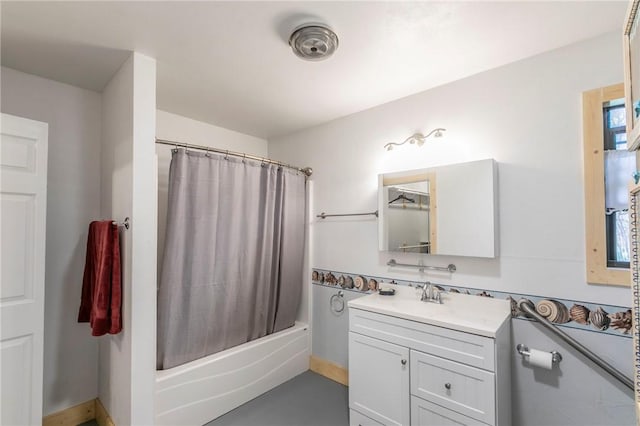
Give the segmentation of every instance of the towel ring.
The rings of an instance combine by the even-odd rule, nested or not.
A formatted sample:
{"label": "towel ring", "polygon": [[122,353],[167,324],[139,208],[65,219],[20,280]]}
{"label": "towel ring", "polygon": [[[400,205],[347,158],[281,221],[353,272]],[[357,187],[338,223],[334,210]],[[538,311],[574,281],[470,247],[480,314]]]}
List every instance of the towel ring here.
{"label": "towel ring", "polygon": [[332,295],[330,299],[330,309],[333,313],[337,314],[341,314],[344,310],[345,306],[344,297],[344,293],[341,289],[337,294]]}

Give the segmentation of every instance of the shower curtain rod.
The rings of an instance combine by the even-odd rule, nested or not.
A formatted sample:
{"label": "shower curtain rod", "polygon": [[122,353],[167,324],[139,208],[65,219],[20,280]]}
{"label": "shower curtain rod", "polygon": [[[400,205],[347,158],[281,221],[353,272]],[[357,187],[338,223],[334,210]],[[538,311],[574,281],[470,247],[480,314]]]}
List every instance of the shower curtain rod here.
{"label": "shower curtain rod", "polygon": [[289,168],[302,172],[307,177],[311,176],[313,171],[311,167],[302,168],[284,163],[274,160],[262,157],[255,156],[248,154],[226,150],[200,145],[189,144],[181,142],[161,139],[156,139],[156,144],[174,146],[175,148],[182,147],[186,149],[199,150],[244,158],[245,158]]}

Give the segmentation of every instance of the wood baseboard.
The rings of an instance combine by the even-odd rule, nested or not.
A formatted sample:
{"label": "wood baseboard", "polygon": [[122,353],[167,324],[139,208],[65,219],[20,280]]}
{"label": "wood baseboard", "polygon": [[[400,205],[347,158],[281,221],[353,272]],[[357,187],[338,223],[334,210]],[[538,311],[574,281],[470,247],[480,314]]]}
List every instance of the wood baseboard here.
{"label": "wood baseboard", "polygon": [[45,416],[42,422],[42,426],[76,426],[82,423],[95,419],[99,426],[115,426],[113,421],[105,409],[100,400],[96,398],[58,412]]}
{"label": "wood baseboard", "polygon": [[99,426],[116,426],[109,414],[104,407],[98,397],[95,401],[95,412],[96,414],[95,419]]}
{"label": "wood baseboard", "polygon": [[42,426],[76,426],[82,423],[95,419],[95,399],[91,400],[52,414],[45,416],[42,421]]}
{"label": "wood baseboard", "polygon": [[310,370],[314,372],[330,379],[346,386],[348,386],[348,370],[338,365],[326,360],[317,357],[312,355],[310,358]]}

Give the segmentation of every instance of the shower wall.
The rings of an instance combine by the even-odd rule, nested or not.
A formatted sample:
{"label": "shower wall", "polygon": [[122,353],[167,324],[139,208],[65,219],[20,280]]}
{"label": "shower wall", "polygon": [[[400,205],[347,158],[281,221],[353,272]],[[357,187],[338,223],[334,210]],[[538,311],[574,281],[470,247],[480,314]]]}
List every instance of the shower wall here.
{"label": "shower wall", "polygon": [[[421,282],[428,280],[440,284],[620,306],[631,306],[630,288],[591,285],[586,282],[585,263],[584,206],[581,92],[623,81],[620,36],[616,32],[535,56],[287,136],[269,140],[269,155],[282,161],[311,166],[314,170],[313,218],[318,213],[370,212],[377,208],[377,174],[490,158],[495,158],[499,167],[499,257],[492,259],[434,256],[424,260],[439,266],[455,263],[458,271],[453,275],[387,267],[386,262],[391,256],[404,263],[417,263],[421,255],[379,253],[376,218],[348,218],[344,220],[319,220],[312,222],[311,267],[331,271]],[[565,357],[558,371],[549,372],[528,368],[514,351],[512,358],[513,425],[545,425],[634,424],[632,395],[575,352],[528,320],[513,320],[512,342],[544,350],[558,349]],[[313,354],[347,368],[347,315],[337,316],[329,311],[329,298],[337,290],[313,284]],[[590,348],[630,375],[632,364],[631,339],[622,334],[607,334],[594,331],[570,330]],[[423,147],[407,146],[388,152],[382,148],[389,141],[401,141],[416,131],[426,132],[436,127],[448,129],[444,137],[427,141]],[[468,220],[473,221],[473,211],[468,211]],[[360,296],[349,292],[347,298]]]}

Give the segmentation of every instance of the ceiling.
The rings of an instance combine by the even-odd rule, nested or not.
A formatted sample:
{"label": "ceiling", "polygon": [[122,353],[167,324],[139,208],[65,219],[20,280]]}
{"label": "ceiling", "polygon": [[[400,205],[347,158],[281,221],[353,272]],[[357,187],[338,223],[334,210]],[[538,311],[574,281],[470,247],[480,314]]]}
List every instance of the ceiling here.
{"label": "ceiling", "polygon": [[[158,108],[258,137],[270,138],[313,126],[539,53],[612,31],[620,31],[628,1],[611,1],[527,2],[521,1],[357,2],[245,2],[239,1],[217,2],[6,2],[1,2],[1,62],[5,66],[100,92],[133,49],[157,59],[157,98]],[[305,22],[322,22],[330,25],[339,35],[340,45],[335,55],[324,62],[305,62],[296,57],[288,47],[287,40],[293,28]]]}

